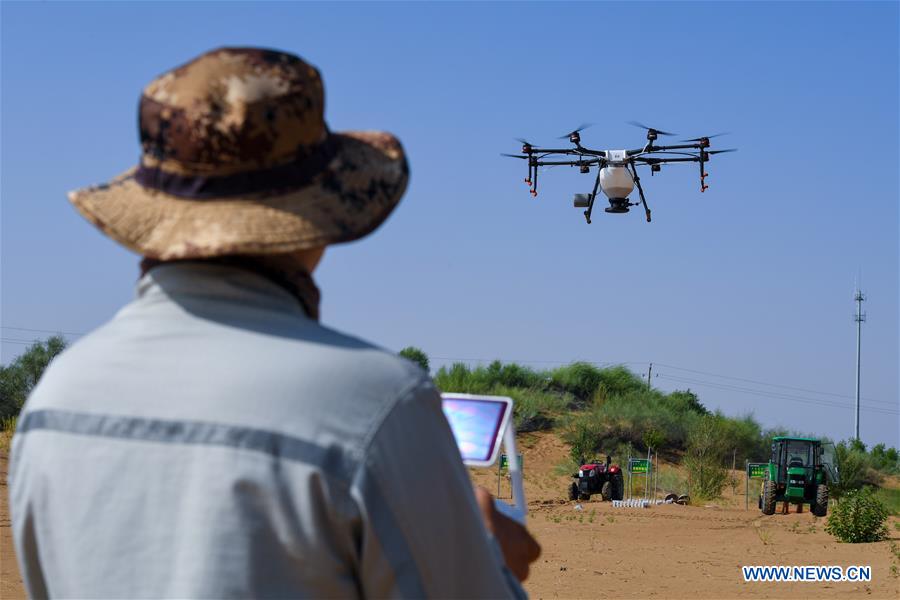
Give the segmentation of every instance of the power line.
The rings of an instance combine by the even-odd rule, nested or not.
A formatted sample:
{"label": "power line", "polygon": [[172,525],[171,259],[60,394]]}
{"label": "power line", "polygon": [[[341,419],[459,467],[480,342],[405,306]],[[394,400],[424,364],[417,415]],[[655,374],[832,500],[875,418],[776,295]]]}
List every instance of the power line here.
{"label": "power line", "polygon": [[[756,390],[724,383],[706,381],[663,374],[657,376],[681,383],[691,383],[705,386],[727,391],[731,391],[759,396],[771,399],[779,399],[810,404],[846,409],[853,409],[852,405],[786,394],[778,392],[772,392],[764,390]],[[864,406],[865,410],[872,412],[877,412],[885,414],[900,414],[900,412],[878,407]]]}
{"label": "power line", "polygon": [[[672,365],[660,363],[656,363],[657,365],[673,369],[711,376],[726,379],[728,379],[772,387],[780,388],[803,392],[849,399],[853,399],[856,397],[849,395],[822,391],[770,383],[749,379],[724,375],[680,367]],[[861,399],[891,405],[897,405],[894,402],[879,400],[871,398],[863,398]]]}
{"label": "power line", "polygon": [[26,339],[14,338],[0,338],[0,341],[8,343],[24,343],[28,344],[43,343],[44,340],[34,339],[29,339],[31,340]]}
{"label": "power line", "polygon": [[80,337],[86,334],[83,333],[69,332],[57,330],[39,329],[28,328],[9,326],[0,326],[0,329],[6,329],[10,330],[31,332],[46,333],[67,335]]}

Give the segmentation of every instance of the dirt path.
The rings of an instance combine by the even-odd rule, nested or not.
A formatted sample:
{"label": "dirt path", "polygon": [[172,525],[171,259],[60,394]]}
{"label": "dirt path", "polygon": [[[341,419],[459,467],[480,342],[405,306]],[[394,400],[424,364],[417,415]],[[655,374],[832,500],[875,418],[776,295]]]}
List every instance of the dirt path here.
{"label": "dirt path", "polygon": [[[825,519],[815,519],[808,513],[764,517],[756,510],[743,511],[742,487],[734,498],[706,507],[668,505],[644,509],[613,508],[609,503],[581,502],[582,510],[575,510],[575,503],[563,500],[570,478],[556,469],[565,456],[565,447],[554,434],[526,435],[521,442],[525,456],[526,492],[529,498],[529,526],[542,545],[543,553],[525,586],[532,598],[670,598],[674,599],[789,598],[872,598],[897,599],[900,595],[900,578],[891,574],[891,542],[900,545],[900,531],[893,525],[900,521],[893,517],[889,525],[893,540],[875,544],[840,544],[824,531]],[[871,565],[871,583],[743,583],[741,565]],[[13,552],[6,483],[7,457],[0,454],[0,599],[25,598]],[[472,470],[473,480],[496,493],[496,470]],[[501,495],[509,496],[508,482],[501,481]]]}
{"label": "dirt path", "polygon": [[8,456],[5,450],[0,450],[0,599],[26,598],[23,582],[19,573],[14,551],[8,502],[7,474],[8,470]]}

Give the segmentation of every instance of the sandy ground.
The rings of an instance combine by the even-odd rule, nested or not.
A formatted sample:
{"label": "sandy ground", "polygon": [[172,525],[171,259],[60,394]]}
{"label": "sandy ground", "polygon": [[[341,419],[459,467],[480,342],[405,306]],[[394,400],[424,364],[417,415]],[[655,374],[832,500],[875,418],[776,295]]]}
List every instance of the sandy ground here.
{"label": "sandy ground", "polygon": [[7,452],[0,449],[0,599],[25,598],[24,586],[16,562],[12,539],[10,516],[8,504],[7,472],[8,460]]}
{"label": "sandy ground", "polygon": [[[892,561],[900,568],[900,559],[892,558],[891,543],[900,546],[900,531],[895,527],[896,517],[889,524],[892,540],[873,544],[840,544],[824,531],[825,519],[816,519],[810,513],[762,516],[751,495],[750,510],[745,510],[742,472],[737,472],[739,483],[734,496],[728,487],[723,501],[699,506],[666,505],[649,508],[614,508],[607,501],[571,502],[565,500],[566,486],[573,480],[556,472],[567,451],[555,434],[523,435],[525,484],[529,507],[529,526],[544,549],[525,586],[532,598],[714,598],[900,598],[900,578],[891,574]],[[868,583],[744,583],[740,567],[744,565],[871,565],[872,581]],[[497,493],[497,472],[472,471],[473,480]],[[501,480],[501,495],[509,496],[508,482]],[[659,471],[675,468],[664,464]]]}
{"label": "sandy ground", "polygon": [[[900,578],[891,574],[892,561],[900,570],[900,559],[892,558],[891,543],[900,546],[900,531],[895,527],[896,517],[889,523],[892,540],[874,544],[840,544],[824,531],[825,521],[806,513],[763,517],[751,501],[751,511],[743,510],[743,487],[732,497],[729,489],[723,502],[702,506],[661,506],[645,509],[613,508],[609,502],[580,502],[582,510],[575,510],[576,503],[564,500],[568,476],[556,474],[556,466],[564,460],[565,446],[552,434],[524,435],[520,441],[525,455],[526,494],[529,500],[529,525],[544,549],[525,586],[532,598],[715,598],[874,598],[897,599],[900,595]],[[871,565],[872,581],[868,583],[744,583],[740,569],[741,565]],[[24,598],[24,591],[14,558],[9,517],[6,481],[7,456],[0,454],[0,598]],[[496,470],[472,470],[473,480],[496,493],[497,477]],[[501,495],[509,496],[508,481],[501,480]]]}

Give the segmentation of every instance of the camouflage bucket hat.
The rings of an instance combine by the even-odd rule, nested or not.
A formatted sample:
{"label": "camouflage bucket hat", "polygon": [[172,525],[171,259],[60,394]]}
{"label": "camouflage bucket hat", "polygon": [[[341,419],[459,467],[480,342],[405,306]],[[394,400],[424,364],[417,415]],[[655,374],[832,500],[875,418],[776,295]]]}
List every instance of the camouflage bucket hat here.
{"label": "camouflage bucket hat", "polygon": [[222,48],[205,54],[155,79],[144,89],[138,109],[142,150],[141,163],[108,183],[71,192],[68,197],[82,215],[119,243],[145,256],[165,260],[240,254],[282,253],[357,239],[376,229],[396,206],[406,187],[409,173],[406,158],[399,141],[389,133],[366,131],[331,133],[324,120],[324,93],[319,71],[294,55],[264,49]]}

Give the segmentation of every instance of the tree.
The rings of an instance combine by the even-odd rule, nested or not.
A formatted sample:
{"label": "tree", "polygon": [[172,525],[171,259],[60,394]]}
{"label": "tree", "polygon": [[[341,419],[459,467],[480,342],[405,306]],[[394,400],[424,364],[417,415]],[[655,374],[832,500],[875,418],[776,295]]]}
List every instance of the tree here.
{"label": "tree", "polygon": [[0,421],[17,416],[29,394],[40,379],[44,371],[51,361],[66,348],[67,344],[64,338],[60,336],[49,337],[45,342],[36,342],[10,364],[6,366],[0,366]]}
{"label": "tree", "polygon": [[429,360],[425,352],[418,348],[411,346],[402,349],[399,353],[399,355],[413,362],[418,364],[421,368],[427,372],[429,372]]}
{"label": "tree", "polygon": [[684,463],[688,470],[690,478],[691,492],[693,496],[709,499],[719,497],[729,475],[724,467],[725,454],[730,445],[726,430],[723,425],[726,420],[719,415],[704,415],[695,423],[688,435],[688,445],[684,459]]}

